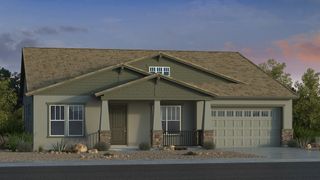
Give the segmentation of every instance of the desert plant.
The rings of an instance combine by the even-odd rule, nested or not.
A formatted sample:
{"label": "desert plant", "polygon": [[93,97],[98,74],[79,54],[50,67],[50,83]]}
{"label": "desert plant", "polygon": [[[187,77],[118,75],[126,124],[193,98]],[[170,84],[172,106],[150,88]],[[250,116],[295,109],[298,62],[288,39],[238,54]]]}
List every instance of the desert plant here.
{"label": "desert plant", "polygon": [[16,151],[17,149],[18,144],[24,142],[31,144],[32,147],[32,137],[31,135],[26,133],[21,133],[23,134],[12,134],[8,135],[8,139],[6,143],[6,148],[7,148],[12,151]]}
{"label": "desert plant", "polygon": [[19,141],[16,148],[16,151],[21,152],[31,152],[33,151],[32,144],[30,142],[20,141]]}
{"label": "desert plant", "polygon": [[290,139],[292,140],[288,141],[287,145],[289,146],[287,147],[298,147],[299,146],[296,140],[294,139]]}
{"label": "desert plant", "polygon": [[151,149],[149,148],[151,148],[149,143],[143,142],[144,143],[140,143],[139,146],[139,150],[141,150],[146,151]]}
{"label": "desert plant", "polygon": [[211,149],[215,149],[215,144],[211,141],[207,141],[205,142],[204,142],[202,147],[205,149],[210,150]]}
{"label": "desert plant", "polygon": [[192,151],[189,151],[186,153],[182,155],[189,155],[193,156],[198,155],[197,153]]}
{"label": "desert plant", "polygon": [[98,150],[99,151],[108,151],[110,148],[110,144],[105,142],[99,142],[95,144],[94,148]]}
{"label": "desert plant", "polygon": [[57,143],[53,144],[52,145],[52,150],[58,152],[62,152],[66,151],[67,145],[62,139],[59,143],[59,140]]}
{"label": "desert plant", "polygon": [[43,152],[44,150],[43,146],[39,146],[38,148],[38,152]]}
{"label": "desert plant", "polygon": [[314,131],[306,128],[300,127],[296,127],[295,129],[294,127],[295,138],[299,147],[304,148],[308,145],[307,144],[311,143],[314,139],[317,133],[317,132]]}

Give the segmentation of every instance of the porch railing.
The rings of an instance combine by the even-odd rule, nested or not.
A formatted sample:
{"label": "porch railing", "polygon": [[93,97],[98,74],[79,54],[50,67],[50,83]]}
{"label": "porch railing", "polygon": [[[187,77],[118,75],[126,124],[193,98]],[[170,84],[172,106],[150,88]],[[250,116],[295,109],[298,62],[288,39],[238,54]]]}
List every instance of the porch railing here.
{"label": "porch railing", "polygon": [[168,146],[172,145],[181,146],[193,146],[202,145],[202,131],[200,130],[194,130],[190,131],[163,131],[163,146]]}
{"label": "porch railing", "polygon": [[87,134],[86,139],[87,137],[87,145],[89,148],[93,148],[95,145],[95,144],[99,142],[99,132],[95,132],[93,133]]}

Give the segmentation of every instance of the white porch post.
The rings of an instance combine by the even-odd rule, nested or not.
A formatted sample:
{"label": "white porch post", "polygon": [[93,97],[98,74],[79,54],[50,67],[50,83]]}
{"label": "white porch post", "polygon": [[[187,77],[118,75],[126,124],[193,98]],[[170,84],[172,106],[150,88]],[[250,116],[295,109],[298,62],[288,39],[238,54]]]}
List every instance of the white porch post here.
{"label": "white porch post", "polygon": [[162,136],[163,134],[161,121],[160,112],[160,101],[158,100],[154,100],[153,107],[154,108],[153,113],[153,121],[152,138],[152,146],[155,147],[160,146],[162,145],[162,141],[163,137]]}
{"label": "white porch post", "polygon": [[105,142],[110,143],[111,137],[110,127],[109,116],[109,105],[108,100],[102,100],[101,107],[100,125],[99,130],[99,140]]}

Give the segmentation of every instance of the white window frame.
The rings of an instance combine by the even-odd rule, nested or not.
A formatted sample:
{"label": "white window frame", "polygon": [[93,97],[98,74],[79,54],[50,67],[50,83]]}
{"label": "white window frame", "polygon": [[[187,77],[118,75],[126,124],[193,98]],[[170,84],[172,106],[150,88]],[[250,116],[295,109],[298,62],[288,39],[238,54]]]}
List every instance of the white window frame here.
{"label": "white window frame", "polygon": [[[181,116],[182,110],[181,105],[164,105],[160,106],[160,111],[161,121],[161,125],[164,120],[165,122],[165,124],[166,126],[164,131],[168,132],[168,122],[171,121],[179,122],[179,131],[181,131],[181,121],[182,117]],[[174,109],[178,108],[180,110],[179,113],[179,119],[171,120],[173,119],[169,120],[168,119],[168,109],[173,107]],[[162,108],[165,108],[166,114],[165,121],[163,118],[162,112]],[[172,111],[171,113],[171,119],[172,117]],[[177,114],[174,116],[177,117]]]}
{"label": "white window frame", "polygon": [[[170,67],[166,66],[149,66],[149,72],[152,73],[157,73],[161,74],[165,76],[169,76],[171,75],[171,71]],[[169,73],[167,74],[169,75],[165,75],[165,72]]]}
{"label": "white window frame", "polygon": [[[85,109],[84,105],[80,104],[50,104],[49,107],[49,136],[52,137],[83,137],[84,135],[84,128],[85,116],[85,112],[84,114]],[[69,130],[69,123],[73,121],[82,121],[82,134],[80,135],[70,135]],[[59,121],[59,122],[63,121],[64,123],[64,134],[62,135],[52,135],[51,132],[51,122],[53,122],[54,121]],[[51,118],[51,107],[53,106],[57,106],[64,107],[64,119],[58,119],[60,120],[52,119]],[[82,110],[82,119],[72,120],[70,120],[69,112],[69,108],[71,107],[75,107],[76,105],[79,109],[81,106]],[[61,115],[61,110],[60,112],[60,117]],[[78,118],[79,116],[81,114],[78,114]],[[79,110],[78,111],[79,113]]]}

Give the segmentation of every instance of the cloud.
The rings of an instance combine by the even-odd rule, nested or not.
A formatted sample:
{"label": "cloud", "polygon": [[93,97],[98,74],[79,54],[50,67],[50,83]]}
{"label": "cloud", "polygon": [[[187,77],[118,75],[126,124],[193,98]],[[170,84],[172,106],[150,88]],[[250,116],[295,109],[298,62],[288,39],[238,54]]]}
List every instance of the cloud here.
{"label": "cloud", "polygon": [[274,42],[275,44],[280,50],[284,57],[289,58],[293,58],[298,59],[302,61],[309,61],[313,62],[317,61],[320,62],[320,32],[316,32],[318,33],[308,34],[301,34],[293,36],[287,39],[279,40]]}
{"label": "cloud", "polygon": [[63,33],[83,33],[88,32],[88,30],[87,28],[72,26],[60,26],[56,27],[44,26],[43,27],[39,27],[32,30],[21,30],[21,33],[26,36],[44,35],[57,35]]}
{"label": "cloud", "polygon": [[22,48],[28,46],[35,46],[39,45],[39,43],[37,39],[28,37],[22,37],[17,34],[13,33],[9,33],[5,32],[7,33],[1,33],[0,36],[0,65],[15,71],[19,71],[21,51]]}

